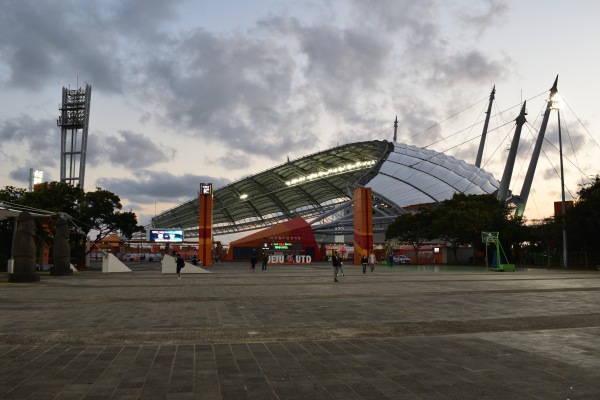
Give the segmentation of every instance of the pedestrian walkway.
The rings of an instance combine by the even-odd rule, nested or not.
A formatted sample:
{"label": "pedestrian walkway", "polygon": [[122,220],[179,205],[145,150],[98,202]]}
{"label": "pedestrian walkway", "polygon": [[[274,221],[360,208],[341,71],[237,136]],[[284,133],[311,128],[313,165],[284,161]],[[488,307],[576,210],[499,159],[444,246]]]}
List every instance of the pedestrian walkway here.
{"label": "pedestrian walkway", "polygon": [[600,273],[554,270],[520,270],[516,272],[491,272],[480,267],[447,268],[440,266],[377,266],[375,272],[363,274],[361,266],[344,265],[345,275],[334,283],[330,264],[269,266],[267,271],[249,272],[247,264],[223,263],[208,268],[212,274],[162,275],[159,263],[129,264],[132,274],[106,274],[97,269],[59,278],[43,274],[39,283],[8,283],[7,273],[0,273],[0,399],[429,399],[599,399],[600,390]]}

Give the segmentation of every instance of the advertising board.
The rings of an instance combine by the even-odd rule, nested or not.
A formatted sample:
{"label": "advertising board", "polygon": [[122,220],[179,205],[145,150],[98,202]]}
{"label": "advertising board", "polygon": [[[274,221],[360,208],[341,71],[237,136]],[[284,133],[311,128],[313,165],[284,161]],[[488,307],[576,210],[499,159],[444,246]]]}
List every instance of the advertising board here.
{"label": "advertising board", "polygon": [[151,242],[163,243],[164,242],[183,242],[183,230],[179,229],[149,229],[149,236],[148,240]]}

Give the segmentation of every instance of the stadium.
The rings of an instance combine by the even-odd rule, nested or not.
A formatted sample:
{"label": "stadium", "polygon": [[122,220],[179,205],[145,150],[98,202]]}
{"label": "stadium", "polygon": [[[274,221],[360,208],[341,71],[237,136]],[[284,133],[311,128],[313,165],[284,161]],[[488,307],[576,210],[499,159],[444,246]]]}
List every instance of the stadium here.
{"label": "stadium", "polygon": [[[373,195],[372,205],[374,242],[383,242],[386,227],[399,215],[418,205],[435,203],[450,199],[455,193],[474,194],[492,194],[498,190],[500,184],[491,174],[480,168],[442,153],[396,142],[375,140],[348,144],[296,159],[214,190],[213,195],[213,236],[262,230],[266,232],[255,241],[274,236],[267,230],[299,217],[307,221],[319,243],[352,242],[354,218],[353,211],[353,193],[356,188],[370,187]],[[184,230],[186,239],[198,237],[198,199],[194,198],[154,217],[151,222],[152,226],[164,228],[176,227]],[[243,259],[249,257],[249,252],[240,251],[233,259]]]}
{"label": "stadium", "polygon": [[[496,88],[491,91],[483,130],[475,163],[471,164],[443,153],[397,141],[397,118],[393,141],[377,140],[352,143],[302,157],[240,180],[214,191],[212,201],[212,236],[254,231],[250,236],[231,243],[227,260],[247,259],[261,252],[300,254],[316,256],[325,255],[325,244],[346,243],[357,243],[354,194],[357,189],[368,188],[369,225],[370,244],[366,247],[359,245],[359,252],[370,251],[375,243],[384,243],[386,227],[400,215],[421,205],[438,203],[450,199],[455,194],[475,195],[494,194],[501,201],[514,203],[516,217],[521,218],[527,202],[550,115],[557,102],[557,76],[551,89],[521,191],[517,196],[508,190],[520,140],[521,130],[526,121],[526,102],[522,103],[507,157],[501,183],[480,166]],[[158,215],[151,220],[151,227],[184,229],[184,238],[190,239],[199,236],[199,199],[195,198]],[[356,214],[365,215],[363,203]]]}

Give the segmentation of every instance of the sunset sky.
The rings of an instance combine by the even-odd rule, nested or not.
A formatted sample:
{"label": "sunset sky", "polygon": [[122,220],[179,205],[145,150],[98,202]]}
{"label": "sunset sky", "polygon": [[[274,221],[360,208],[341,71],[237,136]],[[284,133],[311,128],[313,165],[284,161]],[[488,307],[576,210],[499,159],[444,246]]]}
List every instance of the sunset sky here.
{"label": "sunset sky", "polygon": [[[556,1],[377,0],[315,1],[264,0],[165,1],[157,0],[0,0],[0,186],[27,187],[30,168],[43,169],[46,181],[60,180],[60,131],[56,123],[62,87],[93,86],[85,190],[100,187],[120,195],[125,211],[134,210],[143,225],[155,214],[195,197],[200,182],[212,182],[215,188],[291,160],[338,145],[365,140],[392,140],[394,117],[399,117],[399,142],[431,148],[474,164],[481,131],[481,123],[492,86],[496,86],[496,100],[482,167],[500,180],[521,101],[527,100],[528,117],[510,190],[519,194],[531,149],[551,85],[558,74],[558,89],[565,103],[561,111],[567,200],[576,195],[580,185],[600,172],[599,95],[600,52],[598,48],[600,3],[592,0]],[[530,220],[552,215],[552,202],[560,200],[557,114],[553,111],[525,215]],[[444,121],[464,109],[460,116]]]}

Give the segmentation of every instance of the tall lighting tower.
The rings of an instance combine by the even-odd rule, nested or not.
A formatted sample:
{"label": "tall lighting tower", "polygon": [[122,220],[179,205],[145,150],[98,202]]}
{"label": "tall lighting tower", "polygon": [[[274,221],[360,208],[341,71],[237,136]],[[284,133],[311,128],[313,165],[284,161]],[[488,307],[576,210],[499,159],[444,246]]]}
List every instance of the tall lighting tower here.
{"label": "tall lighting tower", "polygon": [[85,88],[79,88],[73,90],[63,87],[62,92],[62,102],[59,107],[61,114],[57,120],[57,124],[61,129],[61,157],[60,178],[61,182],[66,182],[74,186],[78,185],[83,189],[84,183],[89,119],[91,92],[91,86],[86,84]]}
{"label": "tall lighting tower", "polygon": [[557,92],[551,99],[553,108],[557,110],[558,120],[559,155],[560,161],[561,194],[562,198],[561,205],[562,230],[563,246],[562,267],[566,269],[568,265],[567,232],[566,227],[566,211],[565,192],[564,175],[563,156],[561,128],[560,111],[562,105],[561,102],[560,97]]}

